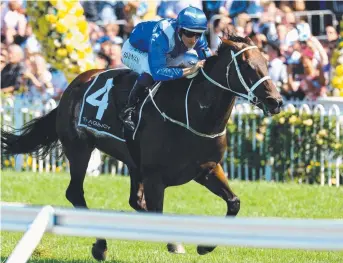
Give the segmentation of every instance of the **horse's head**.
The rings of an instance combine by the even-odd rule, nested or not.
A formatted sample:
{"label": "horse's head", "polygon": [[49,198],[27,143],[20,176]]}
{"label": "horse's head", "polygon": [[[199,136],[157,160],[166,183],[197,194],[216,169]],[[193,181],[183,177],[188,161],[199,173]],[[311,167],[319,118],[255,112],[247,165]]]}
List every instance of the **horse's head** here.
{"label": "horse's head", "polygon": [[218,50],[218,59],[227,65],[226,68],[226,85],[229,90],[239,96],[247,99],[251,103],[262,109],[266,115],[275,114],[279,113],[283,102],[281,96],[276,87],[268,75],[267,60],[249,38],[243,38],[235,36],[231,36],[228,40],[222,40],[222,43]]}

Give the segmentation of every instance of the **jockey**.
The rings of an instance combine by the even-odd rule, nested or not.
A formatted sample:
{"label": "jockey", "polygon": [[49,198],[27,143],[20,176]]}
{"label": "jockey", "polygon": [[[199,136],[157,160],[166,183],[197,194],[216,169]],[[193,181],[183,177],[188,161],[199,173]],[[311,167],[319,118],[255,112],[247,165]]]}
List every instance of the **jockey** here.
{"label": "jockey", "polygon": [[[180,78],[194,74],[204,65],[204,59],[212,55],[203,32],[207,29],[207,19],[203,11],[195,7],[190,6],[182,10],[176,19],[163,19],[159,21],[148,21],[140,23],[134,28],[128,40],[124,43],[122,51],[122,62],[132,70],[140,74],[129,96],[128,101],[126,106],[119,115],[125,126],[133,132],[136,125],[133,121],[132,117],[133,113],[147,91],[147,89],[157,81],[166,81]],[[184,68],[176,68],[168,67],[168,60],[178,57],[193,49],[196,51],[198,57],[196,65]]]}

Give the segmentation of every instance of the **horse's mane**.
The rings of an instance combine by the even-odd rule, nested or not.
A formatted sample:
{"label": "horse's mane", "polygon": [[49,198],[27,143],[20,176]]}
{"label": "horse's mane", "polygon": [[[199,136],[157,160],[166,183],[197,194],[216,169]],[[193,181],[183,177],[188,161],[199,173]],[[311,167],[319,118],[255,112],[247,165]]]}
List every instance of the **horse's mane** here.
{"label": "horse's mane", "polygon": [[218,56],[220,53],[225,51],[228,47],[232,46],[229,41],[240,43],[244,43],[249,45],[250,44],[250,40],[246,38],[242,37],[241,37],[237,35],[233,32],[232,32],[228,34],[227,33],[223,39],[222,37],[222,41],[218,48],[217,52]]}

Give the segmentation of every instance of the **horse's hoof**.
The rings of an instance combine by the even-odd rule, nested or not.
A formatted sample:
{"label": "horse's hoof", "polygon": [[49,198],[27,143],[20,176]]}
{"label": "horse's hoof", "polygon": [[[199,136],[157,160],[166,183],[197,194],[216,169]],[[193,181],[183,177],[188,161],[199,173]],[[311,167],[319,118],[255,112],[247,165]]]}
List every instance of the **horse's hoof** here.
{"label": "horse's hoof", "polygon": [[181,254],[186,254],[185,249],[182,244],[176,244],[168,243],[167,246],[167,248],[170,253]]}
{"label": "horse's hoof", "polygon": [[106,259],[107,251],[107,245],[106,240],[97,240],[96,243],[93,244],[92,250],[92,254],[95,259],[99,261],[104,261]]}
{"label": "horse's hoof", "polygon": [[200,244],[197,248],[197,253],[200,255],[204,255],[213,251],[216,247],[217,246],[200,246]]}

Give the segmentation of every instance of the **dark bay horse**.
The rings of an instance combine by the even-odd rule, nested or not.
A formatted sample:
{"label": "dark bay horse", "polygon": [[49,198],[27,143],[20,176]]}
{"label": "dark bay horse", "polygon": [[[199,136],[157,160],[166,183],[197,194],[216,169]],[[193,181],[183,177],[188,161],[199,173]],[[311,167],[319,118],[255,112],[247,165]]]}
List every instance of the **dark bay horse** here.
{"label": "dark bay horse", "polygon": [[[20,129],[21,135],[2,131],[1,143],[5,154],[31,153],[41,149],[40,156],[47,154],[59,140],[70,163],[71,180],[66,192],[67,199],[76,207],[88,207],[84,197],[83,184],[88,163],[92,150],[96,148],[126,163],[130,171],[131,185],[129,204],[137,211],[145,211],[162,212],[165,188],[169,186],[181,185],[193,180],[204,186],[227,203],[227,216],[236,216],[240,208],[240,199],[231,191],[226,177],[220,164],[227,146],[226,127],[237,95],[243,97],[259,107],[267,114],[278,114],[283,103],[281,97],[268,75],[267,61],[249,38],[230,36],[228,40],[224,40],[215,55],[207,59],[205,66],[193,79],[181,79],[162,83],[154,96],[149,96],[144,102],[138,115],[139,125],[134,134],[125,131],[123,140],[117,140],[84,127],[78,126],[80,111],[85,92],[94,82],[98,76],[113,80],[114,87],[109,94],[109,102],[113,106],[104,110],[111,110],[112,121],[111,125],[117,126],[116,134],[121,134],[122,127],[117,115],[125,100],[119,101],[120,95],[126,97],[135,81],[136,75],[126,68],[114,71],[90,70],[80,75],[72,82],[64,93],[58,107],[43,117],[35,119]],[[98,239],[91,250],[95,259],[105,259],[106,240]],[[212,251],[215,247],[198,246],[198,254],[205,254]],[[170,250],[176,249],[170,246]]]}

